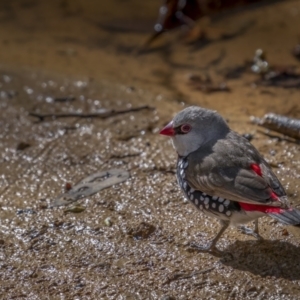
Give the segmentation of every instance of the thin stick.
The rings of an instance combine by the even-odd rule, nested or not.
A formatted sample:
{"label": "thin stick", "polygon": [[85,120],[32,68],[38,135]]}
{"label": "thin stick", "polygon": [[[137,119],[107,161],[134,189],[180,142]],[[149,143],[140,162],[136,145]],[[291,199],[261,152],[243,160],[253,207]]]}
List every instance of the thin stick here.
{"label": "thin stick", "polygon": [[188,279],[192,277],[200,274],[204,274],[213,270],[216,267],[213,267],[208,269],[197,271],[196,271],[190,274],[180,273],[176,273],[172,275],[173,276],[169,278],[162,284],[166,284],[171,282],[172,281],[184,279]]}
{"label": "thin stick", "polygon": [[113,109],[109,110],[105,110],[101,112],[97,113],[89,113],[85,114],[83,113],[76,113],[48,114],[42,114],[31,112],[28,114],[31,116],[38,118],[41,122],[48,118],[56,119],[61,118],[68,118],[72,117],[83,118],[103,118],[101,119],[107,118],[118,115],[127,113],[132,112],[140,111],[145,109],[154,110],[154,108],[147,105],[144,106],[136,107],[128,109],[120,110],[115,110]]}

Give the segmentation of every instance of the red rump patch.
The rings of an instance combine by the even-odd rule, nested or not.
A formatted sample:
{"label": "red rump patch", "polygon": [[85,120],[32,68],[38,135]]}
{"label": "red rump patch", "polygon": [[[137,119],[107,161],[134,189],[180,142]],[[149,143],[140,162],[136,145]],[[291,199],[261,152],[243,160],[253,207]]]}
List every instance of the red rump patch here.
{"label": "red rump patch", "polygon": [[271,194],[271,198],[274,200],[279,201],[279,199],[277,195],[273,192]]}
{"label": "red rump patch", "polygon": [[282,213],[284,210],[281,208],[269,206],[260,205],[252,204],[247,203],[239,202],[240,205],[243,210],[248,211],[257,211],[265,213]]}
{"label": "red rump patch", "polygon": [[257,164],[251,164],[250,167],[257,175],[262,176],[262,172],[260,166]]}
{"label": "red rump patch", "polygon": [[[250,167],[256,174],[262,177],[262,171],[259,165],[257,164],[251,164]],[[271,192],[270,198],[274,200],[279,201],[278,196],[273,192]]]}

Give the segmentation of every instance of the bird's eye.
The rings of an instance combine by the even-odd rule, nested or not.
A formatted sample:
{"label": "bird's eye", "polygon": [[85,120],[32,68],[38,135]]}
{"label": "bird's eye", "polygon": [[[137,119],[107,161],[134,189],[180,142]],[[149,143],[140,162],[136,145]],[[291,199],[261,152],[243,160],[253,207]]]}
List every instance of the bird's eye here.
{"label": "bird's eye", "polygon": [[182,125],[180,129],[181,129],[182,133],[187,133],[191,130],[191,126],[189,124],[185,124],[183,125]]}

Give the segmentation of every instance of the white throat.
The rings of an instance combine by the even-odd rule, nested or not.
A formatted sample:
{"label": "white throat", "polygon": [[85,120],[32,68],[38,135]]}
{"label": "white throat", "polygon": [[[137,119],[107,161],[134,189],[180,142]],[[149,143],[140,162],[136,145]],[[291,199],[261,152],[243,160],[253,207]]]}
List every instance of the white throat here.
{"label": "white throat", "polygon": [[172,140],[173,146],[177,152],[179,156],[185,157],[189,155],[191,153],[197,150],[203,143],[204,142],[202,138],[198,136],[194,136],[193,134],[188,134],[190,135],[182,135],[173,137]]}

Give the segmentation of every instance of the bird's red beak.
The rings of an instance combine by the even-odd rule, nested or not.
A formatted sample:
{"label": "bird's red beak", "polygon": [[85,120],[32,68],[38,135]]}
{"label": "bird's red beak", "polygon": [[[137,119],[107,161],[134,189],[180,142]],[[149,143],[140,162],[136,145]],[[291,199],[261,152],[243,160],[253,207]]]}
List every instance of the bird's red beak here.
{"label": "bird's red beak", "polygon": [[161,135],[172,136],[176,135],[175,134],[175,132],[173,128],[173,121],[172,121],[164,127],[160,132]]}

